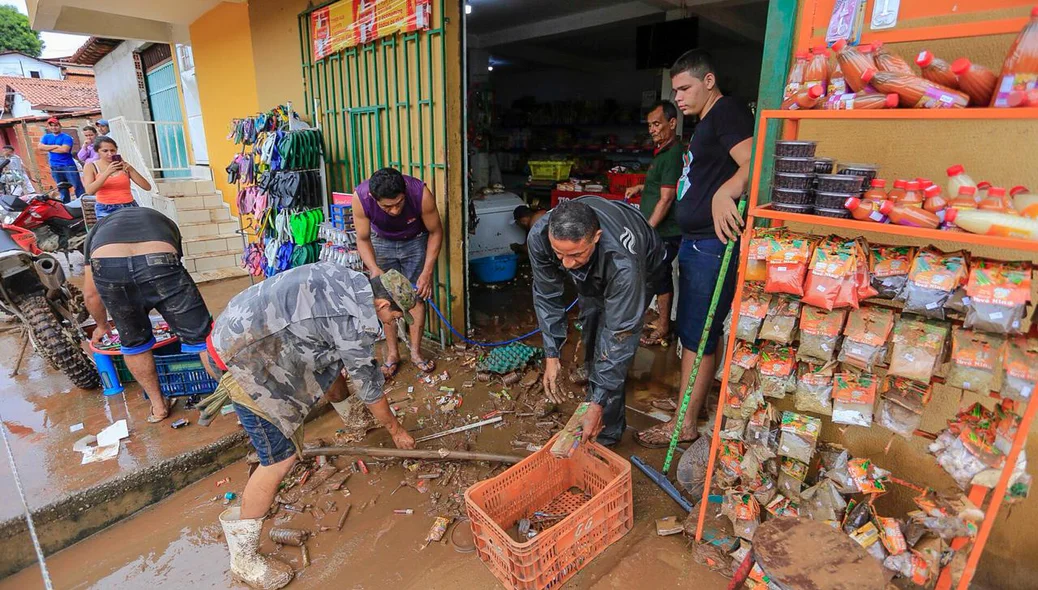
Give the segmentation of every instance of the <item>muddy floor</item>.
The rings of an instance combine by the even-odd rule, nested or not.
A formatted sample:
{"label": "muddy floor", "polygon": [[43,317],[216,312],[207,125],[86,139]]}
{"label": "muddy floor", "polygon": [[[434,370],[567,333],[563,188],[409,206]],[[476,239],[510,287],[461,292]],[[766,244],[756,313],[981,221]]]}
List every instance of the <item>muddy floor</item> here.
{"label": "muddy floor", "polygon": [[[450,540],[452,536],[465,545],[464,490],[470,484],[503,472],[502,465],[482,463],[366,461],[370,473],[352,473],[339,490],[319,489],[292,505],[310,504],[304,514],[282,509],[265,522],[265,533],[273,526],[301,528],[313,533],[307,544],[310,564],[304,567],[300,548],[264,542],[263,550],[291,564],[298,572],[293,588],[493,588],[499,584],[474,553],[461,553]],[[242,588],[230,578],[227,552],[218,521],[228,492],[240,494],[248,477],[248,464],[241,462],[209,476],[123,522],[47,558],[47,567],[56,588]],[[422,443],[419,448],[442,448],[525,455],[559,429],[583,395],[581,386],[565,383],[574,399],[546,417],[530,416],[541,396],[535,388],[476,380],[474,365],[479,349],[450,350],[430,352],[439,365],[433,377],[424,380],[408,362],[384,390],[405,425],[417,438],[495,415],[504,418],[499,424]],[[567,588],[613,588],[666,585],[675,588],[723,588],[728,580],[694,562],[685,536],[657,537],[654,520],[666,516],[684,516],[678,506],[635,469],[632,474],[634,490],[634,528],[574,577]],[[649,401],[674,395],[678,368],[674,348],[639,349],[628,384],[628,426],[638,429],[655,423]],[[502,289],[478,288],[473,292],[475,336],[493,341],[535,328],[528,287]],[[306,440],[393,447],[385,430],[346,429],[338,415],[328,411],[306,427]],[[219,417],[208,429],[192,425],[175,431],[165,428],[153,434],[167,440],[199,440],[239,428],[233,415]],[[46,458],[46,446],[25,470],[40,490],[59,481],[60,463]],[[34,566],[0,581],[0,590],[43,588],[39,567]],[[216,312],[241,285],[230,281],[202,289]],[[663,451],[648,451],[633,444],[629,433],[615,451],[626,457],[634,452],[656,466],[663,462]],[[443,540],[426,545],[424,539],[437,515],[454,519]],[[116,416],[119,410],[96,393],[63,391]],[[40,389],[54,388],[60,378],[43,366],[35,367]],[[575,369],[575,328],[563,353],[565,374]],[[38,423],[60,422],[37,403],[33,408]],[[339,457],[331,463],[347,471],[356,457]],[[123,402],[122,412],[145,403],[134,395]],[[350,511],[340,532],[335,527],[346,506]],[[56,441],[54,455],[69,454]],[[411,515],[396,515],[393,510],[413,510]],[[89,479],[81,475],[72,478],[78,485]],[[534,382],[536,368],[523,375]],[[539,347],[539,336],[526,341]],[[433,479],[419,479],[418,475],[439,475]],[[191,420],[197,413],[183,412]]]}

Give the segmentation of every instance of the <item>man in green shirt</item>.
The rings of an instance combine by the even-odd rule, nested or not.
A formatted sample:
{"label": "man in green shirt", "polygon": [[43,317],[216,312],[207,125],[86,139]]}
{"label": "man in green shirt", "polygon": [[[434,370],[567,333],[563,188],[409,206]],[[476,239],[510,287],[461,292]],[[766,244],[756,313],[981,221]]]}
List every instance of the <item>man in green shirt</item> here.
{"label": "man in green shirt", "polygon": [[[676,199],[676,187],[683,170],[682,149],[676,138],[677,110],[672,102],[664,100],[655,104],[647,116],[649,131],[656,146],[653,159],[646,176],[645,183],[628,188],[625,197],[629,199],[641,193],[640,209],[650,226],[654,227],[663,240],[666,250],[665,264],[669,267],[677,257],[681,241],[681,232],[672,206]],[[662,343],[670,338],[670,320],[674,289],[672,273],[667,273],[651,287],[657,298],[659,318],[653,331],[640,340],[643,345],[650,346]]]}

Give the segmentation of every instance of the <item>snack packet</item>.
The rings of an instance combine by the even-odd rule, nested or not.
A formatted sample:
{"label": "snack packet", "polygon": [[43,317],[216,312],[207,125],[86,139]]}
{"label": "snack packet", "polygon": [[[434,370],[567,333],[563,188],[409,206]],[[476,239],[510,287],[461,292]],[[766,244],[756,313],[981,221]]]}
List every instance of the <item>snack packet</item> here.
{"label": "snack packet", "polygon": [[992,333],[1017,335],[1023,333],[1027,307],[1031,296],[1031,282],[1032,268],[1029,262],[1004,262],[988,260],[977,260],[972,264],[966,289],[970,302],[967,307],[964,327]]}
{"label": "snack packet", "polygon": [[747,371],[741,381],[729,380],[723,415],[729,418],[748,419],[764,401],[763,396],[755,381],[755,373]]}
{"label": "snack packet", "polygon": [[986,393],[997,388],[996,379],[1003,364],[1006,343],[1004,337],[958,328],[954,328],[952,335],[952,351],[950,367],[946,379],[946,385],[979,393]]}
{"label": "snack packet", "polygon": [[813,246],[813,241],[811,237],[792,233],[777,239],[778,247],[773,248],[767,262],[767,274],[765,286],[765,292],[772,293],[783,293],[800,297],[804,295],[804,282]]}
{"label": "snack packet", "polygon": [[744,440],[750,445],[770,446],[769,444],[771,425],[775,420],[775,411],[772,405],[768,402],[764,402],[750,417],[745,430]]}
{"label": "snack packet", "polygon": [[785,345],[791,344],[795,340],[797,320],[801,309],[801,302],[795,298],[783,296],[777,296],[772,298],[770,305],[759,334],[759,338]]}
{"label": "snack packet", "polygon": [[878,296],[878,292],[871,284],[871,279],[869,261],[869,247],[864,238],[857,238],[854,243],[857,264],[853,279],[854,287],[854,296],[845,295],[843,290],[838,298],[836,307],[843,307],[840,302],[847,301],[850,307],[857,309],[859,302]]}
{"label": "snack packet", "polygon": [[1030,397],[1038,383],[1038,340],[1032,339],[1017,338],[1010,341],[1005,364],[1005,374],[1001,391],[1002,396],[1008,398],[1025,402],[1029,401]]}
{"label": "snack packet", "polygon": [[742,464],[745,448],[742,442],[726,440],[721,443],[718,452],[718,463],[719,469],[718,473],[719,481],[727,482],[730,485],[737,481],[742,475]]}
{"label": "snack packet", "polygon": [[924,407],[928,403],[932,393],[932,386],[928,384],[923,384],[901,377],[887,376],[882,383],[880,394],[880,401],[877,420],[880,425],[907,439],[911,439],[914,433],[920,426]]}
{"label": "snack packet", "polygon": [[866,494],[881,494],[887,492],[889,485],[889,478],[890,472],[882,469],[874,465],[871,460],[864,458],[850,460],[848,463],[848,470],[853,481],[859,492]]}
{"label": "snack packet", "polygon": [[892,310],[875,307],[866,306],[849,313],[844,332],[844,342],[837,360],[867,372],[873,372],[875,365],[885,356],[887,340],[894,326],[894,314]]}
{"label": "snack packet", "polygon": [[739,314],[736,326],[736,338],[748,342],[756,342],[765,317],[768,313],[772,298],[771,294],[765,294],[759,285],[750,284],[745,287],[739,307]]}
{"label": "snack packet", "polygon": [[733,491],[725,493],[721,513],[731,520],[735,535],[746,540],[751,540],[756,529],[759,525],[759,519],[760,507],[758,502],[752,494],[738,491]]}
{"label": "snack packet", "polygon": [[739,340],[732,355],[729,378],[730,380],[741,381],[745,372],[754,369],[757,365],[760,359],[760,349],[755,345]]}
{"label": "snack packet", "polygon": [[783,226],[775,228],[752,228],[752,236],[748,243],[748,253],[745,280],[749,282],[763,282],[767,280],[767,262],[774,249],[778,247],[780,238],[784,238],[788,233],[788,228]]}
{"label": "snack packet", "polygon": [[924,383],[930,382],[943,357],[945,343],[949,330],[947,325],[940,322],[915,320],[902,316],[895,324],[893,332],[893,349],[888,374],[903,377]]}
{"label": "snack packet", "polygon": [[966,279],[966,258],[964,252],[943,253],[931,248],[923,250],[915,257],[904,289],[899,297],[905,304],[904,311],[921,315],[927,318],[941,320],[945,319],[945,305],[953,293]]}
{"label": "snack packet", "polygon": [[781,457],[780,466],[777,482],[777,486],[778,492],[791,499],[798,499],[809,470],[809,465],[788,457]]}
{"label": "snack packet", "polygon": [[807,415],[786,411],[782,413],[781,434],[779,445],[779,455],[792,458],[805,463],[809,463],[814,452],[821,429],[821,420]]}
{"label": "snack packet", "polygon": [[720,438],[726,440],[735,440],[742,441],[748,420],[744,419],[725,417],[724,427],[720,432]]}
{"label": "snack packet", "polygon": [[843,329],[847,314],[845,310],[826,311],[815,307],[805,306],[802,311],[800,319],[800,345],[797,350],[797,360],[824,364],[833,360],[840,334]]}
{"label": "snack packet", "polygon": [[[829,237],[822,240],[814,249],[803,289],[802,303],[826,310],[833,310],[846,278],[851,278],[852,285],[857,263],[854,244],[837,237]],[[853,305],[857,306],[856,297]]]}
{"label": "snack packet", "polygon": [[847,502],[837,490],[832,481],[823,478],[817,484],[802,491],[800,496],[801,500],[800,507],[801,515],[816,521],[827,522],[841,521],[847,507]]}
{"label": "snack packet", "polygon": [[766,507],[766,511],[776,517],[790,516],[795,517],[799,516],[799,504],[778,493]]}
{"label": "snack packet", "polygon": [[799,412],[808,412],[825,415],[832,415],[832,410],[833,369],[832,364],[817,365],[808,363],[799,363],[797,379],[795,409]]}
{"label": "snack packet", "polygon": [[878,385],[875,377],[869,374],[837,373],[833,379],[833,406],[832,419],[834,423],[867,427],[871,425],[873,420],[873,411]]}
{"label": "snack packet", "polygon": [[796,387],[794,373],[796,363],[795,359],[796,351],[789,347],[773,345],[765,345],[760,352],[760,360],[758,365],[759,381],[762,394],[766,397],[781,399],[788,393],[794,392]]}
{"label": "snack packet", "polygon": [[915,249],[911,247],[875,246],[870,251],[870,268],[872,276],[871,285],[877,292],[877,297],[890,300],[895,299],[905,286],[913,258],[915,254]]}

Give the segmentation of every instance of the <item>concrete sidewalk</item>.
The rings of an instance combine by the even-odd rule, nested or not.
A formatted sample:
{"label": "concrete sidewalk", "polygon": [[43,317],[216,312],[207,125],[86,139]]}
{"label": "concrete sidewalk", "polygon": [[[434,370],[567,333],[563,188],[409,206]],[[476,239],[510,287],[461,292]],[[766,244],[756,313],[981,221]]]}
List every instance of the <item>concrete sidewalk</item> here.
{"label": "concrete sidewalk", "polygon": [[[29,347],[17,376],[11,377],[21,344],[17,330],[0,335],[0,349],[12,352],[0,360],[0,409],[23,489],[46,554],[57,551],[172,493],[244,455],[244,434],[234,420],[219,420],[207,428],[192,425],[176,430],[170,428],[171,419],[155,425],[145,422],[151,407],[136,384],[128,384],[124,394],[106,397],[99,391],[85,391],[74,388],[63,375],[54,371]],[[0,577],[16,571],[35,560],[27,530],[24,512],[7,457],[0,453],[0,492],[6,500],[0,506]],[[81,466],[82,455],[71,447],[86,434],[94,434],[120,419],[126,419],[131,433],[116,459]],[[213,315],[218,315],[230,298],[249,285],[247,278],[203,285],[201,290]],[[187,417],[193,421],[198,412],[184,412],[182,405],[172,418]]]}

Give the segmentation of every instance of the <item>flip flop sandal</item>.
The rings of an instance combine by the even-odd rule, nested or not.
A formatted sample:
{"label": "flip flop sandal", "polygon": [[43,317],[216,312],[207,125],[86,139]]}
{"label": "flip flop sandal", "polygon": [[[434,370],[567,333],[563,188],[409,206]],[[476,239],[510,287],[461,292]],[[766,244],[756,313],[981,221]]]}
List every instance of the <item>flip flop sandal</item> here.
{"label": "flip flop sandal", "polygon": [[173,399],[167,404],[167,408],[165,416],[159,417],[150,412],[149,415],[146,419],[147,422],[152,424],[161,422],[168,418],[171,415],[179,400],[177,399]]}
{"label": "flip flop sandal", "polygon": [[653,400],[650,405],[654,408],[660,410],[669,412],[673,412],[677,410],[679,406],[671,399],[667,399],[663,400]]}
{"label": "flip flop sandal", "polygon": [[389,375],[384,374],[387,372],[383,371],[384,377],[389,378],[394,377],[398,373],[399,369],[400,361],[395,361],[390,363],[383,363],[382,366],[383,369],[389,369]]}
{"label": "flip flop sandal", "polygon": [[663,334],[657,329],[653,329],[653,331],[647,336],[641,338],[640,342],[642,346],[654,346],[663,344],[665,342],[669,341],[671,334]]}
{"label": "flip flop sandal", "polygon": [[[637,433],[633,437],[636,443],[643,447],[651,449],[657,449],[668,448],[670,443],[671,430],[666,434],[665,442],[661,442],[647,441],[643,439],[643,434],[659,428],[660,427],[654,427]],[[691,443],[695,441],[697,437],[689,439],[679,439],[678,443]]]}
{"label": "flip flop sandal", "polygon": [[415,362],[416,367],[418,367],[422,372],[426,373],[430,373],[436,370],[436,366],[435,361],[430,360],[426,360],[421,362]]}

